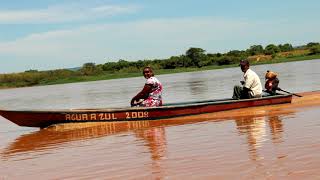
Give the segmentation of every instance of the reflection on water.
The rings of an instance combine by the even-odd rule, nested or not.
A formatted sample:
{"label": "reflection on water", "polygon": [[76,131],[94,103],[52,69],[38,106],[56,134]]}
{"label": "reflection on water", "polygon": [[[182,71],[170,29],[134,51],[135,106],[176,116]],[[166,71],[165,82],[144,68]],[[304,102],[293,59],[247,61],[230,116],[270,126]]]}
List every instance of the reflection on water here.
{"label": "reflection on water", "polygon": [[[18,154],[22,152],[33,151],[55,148],[64,143],[74,141],[101,137],[118,133],[130,131],[134,131],[137,137],[144,139],[148,142],[147,145],[150,145],[150,150],[154,152],[154,157],[161,157],[161,153],[157,154],[158,150],[156,150],[155,146],[165,144],[165,130],[163,126],[179,125],[204,121],[208,120],[208,117],[194,116],[190,116],[189,119],[179,118],[171,120],[140,121],[112,122],[104,122],[82,123],[71,123],[54,125],[44,129],[28,134],[24,134],[19,137],[4,151],[3,155],[8,157],[9,156],[20,155]],[[161,150],[158,152],[162,152]]]}
{"label": "reflection on water", "polygon": [[14,143],[9,146],[4,152],[5,156],[18,154],[22,152],[43,150],[44,149],[49,149],[57,147],[63,143],[80,140],[96,138],[125,131],[142,128],[150,127],[149,121],[135,121],[133,122],[119,122],[97,123],[73,123],[56,125],[28,134],[23,135],[17,138]]}
{"label": "reflection on water", "polygon": [[247,143],[249,146],[249,152],[254,153],[262,144],[266,140],[266,126],[269,124],[273,142],[280,142],[281,140],[282,125],[281,118],[294,113],[294,111],[283,111],[274,113],[267,111],[255,110],[257,111],[248,111],[236,110],[229,112],[222,112],[184,117],[180,117],[168,120],[141,121],[109,122],[77,123],[72,123],[53,125],[47,128],[28,134],[24,134],[19,137],[2,152],[3,157],[6,157],[23,155],[27,152],[44,151],[56,148],[68,142],[83,140],[97,138],[119,133],[128,133],[128,131],[134,132],[136,138],[144,140],[146,145],[150,151],[152,160],[158,160],[164,156],[167,142],[166,141],[166,135],[165,131],[166,127],[171,126],[184,125],[192,123],[207,122],[212,122],[230,120],[234,120],[240,136],[245,135],[247,136]]}
{"label": "reflection on water", "polygon": [[[266,106],[176,118],[169,120],[99,123],[63,124],[40,130],[32,128],[19,127],[0,117],[0,179],[98,179],[102,178],[119,179],[235,179],[248,179],[317,179],[320,175],[319,171],[320,157],[318,151],[320,147],[319,118],[320,92],[302,94],[304,98],[294,98],[293,103],[274,106]],[[10,109],[29,108],[54,109],[128,106],[128,100],[140,90],[145,80],[141,77],[133,78],[49,86],[0,90],[0,107]],[[239,82],[242,73],[238,67],[209,71],[164,75],[158,76],[164,85],[164,103],[231,97],[233,85]],[[294,92],[320,90],[320,73],[319,69],[320,61],[306,61],[300,62],[253,66],[254,70],[263,78],[264,72],[269,69],[280,73],[281,88]]]}
{"label": "reflection on water", "polygon": [[246,134],[247,141],[248,147],[249,145],[248,151],[250,154],[251,159],[256,160],[257,156],[258,157],[257,153],[257,149],[262,146],[262,142],[266,141],[266,126],[265,117],[255,117],[251,118],[243,118],[235,121],[240,134]]}
{"label": "reflection on water", "polygon": [[272,137],[272,139],[271,137],[273,143],[281,143],[282,141],[282,136],[283,132],[282,134],[284,128],[282,122],[281,117],[279,116],[271,116],[273,117],[269,117],[269,124]]}
{"label": "reflection on water", "polygon": [[147,129],[135,131],[135,136],[140,139],[144,141],[145,141],[145,145],[149,150],[151,156],[152,164],[152,173],[154,177],[163,179],[164,175],[165,177],[164,170],[161,165],[161,162],[160,162],[163,158],[167,156],[167,143],[165,129],[164,127],[155,127]]}
{"label": "reflection on water", "polygon": [[[248,147],[248,151],[251,159],[253,160],[257,160],[263,157],[259,157],[258,153],[258,149],[262,147],[264,142],[268,140],[269,140],[267,136],[267,126],[269,125],[272,143],[280,143],[284,140],[282,140],[283,124],[281,118],[283,118],[283,115],[272,115],[272,116],[250,117],[241,117],[236,119],[235,122],[240,135],[246,135]],[[293,114],[294,113],[290,113],[286,115]]]}
{"label": "reflection on water", "polygon": [[148,147],[151,153],[151,158],[154,160],[159,160],[163,157],[165,156],[166,150],[166,139],[165,128],[163,127],[155,127],[153,128],[148,129],[144,130],[141,130],[135,131],[136,138],[137,137],[142,139],[147,142],[146,143],[145,145]]}
{"label": "reflection on water", "polygon": [[[1,158],[0,173],[10,174],[15,172],[4,167],[11,167],[18,170],[20,166],[31,173],[23,176],[33,178],[40,174],[47,177],[55,177],[56,179],[78,177],[83,174],[88,179],[103,177],[109,177],[113,179],[125,179],[129,177],[141,179],[150,178],[158,179],[173,178],[182,179],[191,177],[195,172],[200,179],[213,178],[237,178],[239,175],[250,179],[254,177],[259,179],[269,177],[268,172],[278,172],[274,169],[279,169],[278,173],[282,176],[283,173],[290,173],[285,169],[281,169],[283,163],[292,163],[297,152],[302,153],[306,151],[296,146],[295,140],[291,142],[283,138],[290,134],[292,123],[302,121],[293,121],[294,118],[301,116],[299,112],[287,105],[260,107],[206,114],[168,120],[98,123],[74,123],[57,125],[18,137],[1,152]],[[313,162],[308,167],[313,173],[318,159],[307,159],[314,154],[309,152],[304,162]],[[304,161],[299,160],[297,165],[289,169],[306,169],[300,164]],[[60,174],[49,171],[53,163],[55,168]],[[11,175],[12,179],[22,177],[21,175]],[[317,143],[311,141],[310,145],[316,148]],[[319,111],[311,111],[312,116]],[[37,166],[32,166],[32,162],[37,162]],[[314,125],[309,127],[314,129]],[[85,170],[80,167],[85,166]]]}

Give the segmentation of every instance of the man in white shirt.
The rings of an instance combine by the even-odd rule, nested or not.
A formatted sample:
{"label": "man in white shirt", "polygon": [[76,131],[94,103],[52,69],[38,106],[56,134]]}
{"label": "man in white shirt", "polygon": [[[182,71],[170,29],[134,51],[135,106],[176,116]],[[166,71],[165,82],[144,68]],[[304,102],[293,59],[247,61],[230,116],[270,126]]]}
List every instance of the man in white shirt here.
{"label": "man in white shirt", "polygon": [[240,66],[243,73],[244,73],[243,78],[244,76],[244,81],[241,81],[242,86],[237,86],[239,85],[234,86],[233,99],[241,99],[254,98],[258,98],[262,96],[262,86],[260,80],[260,79],[256,73],[249,68],[250,65],[248,60],[241,60],[240,62]]}

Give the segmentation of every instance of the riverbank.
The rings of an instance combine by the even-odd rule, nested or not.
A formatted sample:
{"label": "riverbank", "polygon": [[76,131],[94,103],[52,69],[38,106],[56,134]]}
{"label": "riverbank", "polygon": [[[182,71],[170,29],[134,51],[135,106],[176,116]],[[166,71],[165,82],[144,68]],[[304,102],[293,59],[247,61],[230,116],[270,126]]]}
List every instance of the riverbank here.
{"label": "riverbank", "polygon": [[[119,72],[111,73],[105,73],[97,75],[85,76],[86,75],[80,76],[73,76],[65,78],[61,78],[42,80],[38,82],[34,85],[28,85],[31,86],[41,86],[48,85],[61,84],[81,82],[95,81],[104,80],[117,79],[124,78],[137,77],[141,76],[141,72],[123,72]],[[187,72],[204,71],[209,70],[229,68],[236,67],[239,65],[237,64],[232,64],[228,65],[219,65],[204,66],[199,68],[197,67],[189,67],[170,69],[156,69],[155,72],[157,75],[178,73]],[[317,55],[310,55],[306,56],[306,55],[291,57],[277,57],[273,59],[263,60],[255,59],[257,60],[250,60],[251,65],[269,64],[282,63],[298,61],[315,60],[320,60],[320,54]],[[0,89],[17,88],[22,86],[14,82],[7,84],[0,84]],[[25,85],[21,87],[26,87]]]}
{"label": "riverbank", "polygon": [[[106,74],[94,76],[86,76],[70,78],[63,79],[59,79],[55,81],[45,82],[41,82],[40,86],[41,85],[47,85],[60,84],[69,83],[82,82],[93,81],[104,80],[115,79],[124,78],[137,77],[141,76],[141,72],[127,73],[123,73],[117,72],[119,73],[110,74]],[[155,70],[156,75],[169,74],[188,72],[202,71],[209,70],[220,69],[236,67],[239,65],[237,64],[230,64],[232,65],[228,65],[216,66],[218,65],[210,66],[205,66],[200,68],[194,67],[185,68],[167,69],[161,69]],[[263,64],[271,64],[282,63],[298,61],[314,60],[318,60],[320,59],[320,55],[312,55],[308,56],[304,56],[285,58],[277,58],[265,61],[255,61],[251,62],[251,66]]]}

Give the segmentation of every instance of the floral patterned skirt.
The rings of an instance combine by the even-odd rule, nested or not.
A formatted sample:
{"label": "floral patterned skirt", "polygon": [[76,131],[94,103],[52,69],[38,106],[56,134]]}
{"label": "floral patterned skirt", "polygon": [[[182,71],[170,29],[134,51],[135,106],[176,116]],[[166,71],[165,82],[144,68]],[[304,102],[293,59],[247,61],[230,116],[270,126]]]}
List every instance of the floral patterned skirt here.
{"label": "floral patterned skirt", "polygon": [[141,103],[142,108],[143,107],[148,107],[161,106],[162,104],[162,100],[158,100],[150,98],[146,99]]}

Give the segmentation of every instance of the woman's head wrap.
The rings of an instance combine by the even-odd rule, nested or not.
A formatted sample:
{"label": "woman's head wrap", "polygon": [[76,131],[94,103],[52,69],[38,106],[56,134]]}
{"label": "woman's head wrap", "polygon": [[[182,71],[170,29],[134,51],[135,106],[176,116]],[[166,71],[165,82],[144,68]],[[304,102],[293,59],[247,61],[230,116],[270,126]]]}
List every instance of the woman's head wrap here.
{"label": "woman's head wrap", "polygon": [[273,79],[277,77],[277,73],[273,72],[268,70],[266,74],[265,73],[265,78],[268,79]]}

